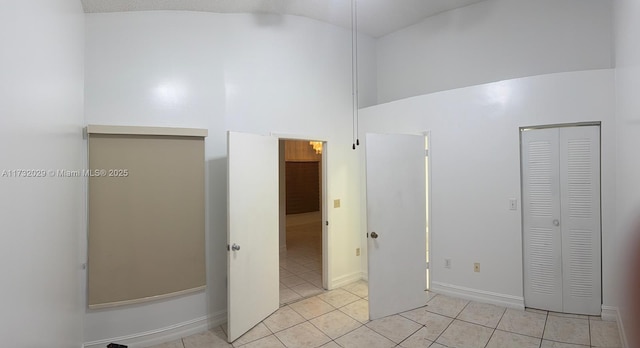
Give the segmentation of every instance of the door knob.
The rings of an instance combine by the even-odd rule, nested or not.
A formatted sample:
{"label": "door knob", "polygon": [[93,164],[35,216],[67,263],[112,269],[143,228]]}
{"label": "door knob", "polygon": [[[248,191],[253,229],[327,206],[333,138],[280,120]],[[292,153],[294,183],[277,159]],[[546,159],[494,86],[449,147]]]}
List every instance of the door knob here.
{"label": "door knob", "polygon": [[378,238],[378,234],[375,232],[371,232],[370,236],[372,237],[370,238],[376,239]]}
{"label": "door knob", "polygon": [[240,250],[240,246],[234,243],[231,248],[234,251],[238,251]]}
{"label": "door knob", "polygon": [[555,226],[559,226],[560,224],[559,220],[558,219],[554,219],[553,221],[553,225]]}

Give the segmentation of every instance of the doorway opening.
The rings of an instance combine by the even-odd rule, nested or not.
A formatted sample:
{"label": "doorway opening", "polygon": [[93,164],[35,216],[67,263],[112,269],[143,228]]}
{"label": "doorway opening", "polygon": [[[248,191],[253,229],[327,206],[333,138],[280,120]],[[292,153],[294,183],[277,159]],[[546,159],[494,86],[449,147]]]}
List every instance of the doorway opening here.
{"label": "doorway opening", "polygon": [[324,176],[323,159],[325,155],[325,143],[319,141],[291,139],[281,139],[279,143],[280,157],[279,155],[280,206],[280,306],[322,293],[326,287],[326,274],[324,259],[325,252],[324,223]]}

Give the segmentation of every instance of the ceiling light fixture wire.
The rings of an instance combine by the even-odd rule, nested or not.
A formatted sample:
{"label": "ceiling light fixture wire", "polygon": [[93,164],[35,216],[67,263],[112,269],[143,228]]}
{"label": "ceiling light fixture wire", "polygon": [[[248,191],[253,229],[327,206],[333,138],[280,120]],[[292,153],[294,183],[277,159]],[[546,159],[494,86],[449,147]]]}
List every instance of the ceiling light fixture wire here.
{"label": "ceiling light fixture wire", "polygon": [[351,14],[352,34],[351,47],[352,51],[351,58],[352,67],[351,65],[352,99],[352,132],[353,144],[352,149],[355,150],[360,144],[358,135],[359,131],[359,103],[358,99],[359,94],[358,89],[358,48],[357,25],[357,0],[351,0]]}

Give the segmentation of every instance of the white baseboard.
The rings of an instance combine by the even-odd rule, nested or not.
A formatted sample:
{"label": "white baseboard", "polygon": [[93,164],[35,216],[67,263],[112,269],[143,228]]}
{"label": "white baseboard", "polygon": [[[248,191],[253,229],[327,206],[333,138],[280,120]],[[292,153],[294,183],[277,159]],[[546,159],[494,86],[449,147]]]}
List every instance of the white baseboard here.
{"label": "white baseboard", "polygon": [[619,310],[616,310],[618,314],[617,321],[620,334],[622,342],[623,348],[629,348],[629,341],[628,341],[624,325],[621,314]]}
{"label": "white baseboard", "polygon": [[603,320],[612,321],[616,321],[618,326],[620,336],[622,345],[623,348],[628,348],[629,346],[628,340],[626,334],[624,325],[624,321],[622,319],[621,313],[618,307],[608,306],[603,305],[602,308],[602,316],[601,314]]}
{"label": "white baseboard", "polygon": [[430,291],[440,294],[486,303],[492,304],[504,307],[524,310],[524,298],[517,296],[503,294],[464,287],[432,281]]}
{"label": "white baseboard", "polygon": [[368,272],[362,272],[362,279],[366,281],[368,281]]}
{"label": "white baseboard", "polygon": [[110,343],[117,343],[126,345],[132,348],[142,347],[146,347],[175,340],[198,333],[223,324],[227,321],[227,313],[225,309],[211,315],[198,318],[166,327],[145,332],[133,334],[125,336],[89,342],[84,343],[83,348],[103,348]]}
{"label": "white baseboard", "polygon": [[616,307],[602,305],[601,310],[601,316],[603,320],[610,321],[618,321],[619,314],[618,313],[618,308]]}
{"label": "white baseboard", "polygon": [[341,287],[359,280],[363,279],[363,277],[362,272],[355,272],[349,274],[338,277],[331,280],[329,285],[329,289],[333,289]]}

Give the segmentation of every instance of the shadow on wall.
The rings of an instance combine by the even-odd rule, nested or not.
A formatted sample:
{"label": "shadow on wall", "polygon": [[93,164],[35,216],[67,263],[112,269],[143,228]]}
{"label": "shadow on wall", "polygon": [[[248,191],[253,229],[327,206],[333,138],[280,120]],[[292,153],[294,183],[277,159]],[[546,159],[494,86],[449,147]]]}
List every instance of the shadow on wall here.
{"label": "shadow on wall", "polygon": [[278,14],[268,13],[270,14],[262,13],[256,13],[252,15],[254,22],[258,26],[266,27],[273,26],[279,26],[283,24],[285,20],[285,16]]}
{"label": "shadow on wall", "polygon": [[227,266],[226,254],[227,232],[227,179],[228,157],[222,157],[213,159],[207,160],[207,197],[206,195],[207,213],[205,218],[206,234],[205,232],[206,252],[206,260],[207,302],[208,314],[212,315],[222,308],[226,308],[227,300],[226,286]]}

